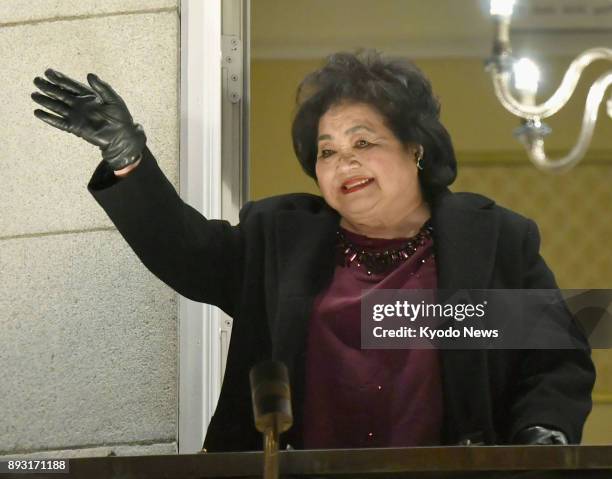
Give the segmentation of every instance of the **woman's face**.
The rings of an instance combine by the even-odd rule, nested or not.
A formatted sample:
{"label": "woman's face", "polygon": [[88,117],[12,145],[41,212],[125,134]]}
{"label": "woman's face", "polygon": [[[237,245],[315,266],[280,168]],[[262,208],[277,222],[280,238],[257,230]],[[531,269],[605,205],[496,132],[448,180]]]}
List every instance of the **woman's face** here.
{"label": "woman's face", "polygon": [[319,123],[316,174],[320,190],[327,203],[351,223],[358,224],[393,223],[393,216],[402,217],[412,208],[417,208],[422,202],[422,198],[415,159],[417,145],[404,147],[395,135],[386,125],[383,117],[376,108],[364,103],[344,103],[332,107],[321,117]]}

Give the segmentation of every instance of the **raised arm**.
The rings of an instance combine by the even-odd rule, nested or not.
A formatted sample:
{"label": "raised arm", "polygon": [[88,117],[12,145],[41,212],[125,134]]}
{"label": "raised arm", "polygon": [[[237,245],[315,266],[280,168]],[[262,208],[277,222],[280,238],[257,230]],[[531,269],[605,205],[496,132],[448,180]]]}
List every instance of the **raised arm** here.
{"label": "raised arm", "polygon": [[[121,179],[116,178],[105,163],[101,162],[90,181],[88,189],[109,216],[121,234],[148,269],[180,294],[192,300],[217,305],[231,315],[242,283],[244,240],[241,226],[231,226],[227,221],[206,219],[195,209],[183,202],[172,185],[160,170],[155,159],[149,150],[145,147],[141,162],[134,170]],[[241,218],[246,216],[250,203],[241,210]]]}
{"label": "raised arm", "polygon": [[[124,101],[109,85],[91,73],[87,76],[89,87],[53,70],[46,70],[46,80],[38,76],[33,83],[45,94],[33,93],[32,99],[55,114],[38,109],[34,112],[37,117],[54,127],[71,133],[99,147],[103,157],[87,188],[109,216],[127,242],[149,270],[180,294],[193,300],[217,305],[231,315],[242,284],[243,254],[243,237],[241,228],[219,220],[208,220],[193,208],[183,202],[174,188],[160,170],[154,157],[145,145],[146,138],[142,127],[134,122]],[[247,212],[248,206],[241,211],[241,217]]]}

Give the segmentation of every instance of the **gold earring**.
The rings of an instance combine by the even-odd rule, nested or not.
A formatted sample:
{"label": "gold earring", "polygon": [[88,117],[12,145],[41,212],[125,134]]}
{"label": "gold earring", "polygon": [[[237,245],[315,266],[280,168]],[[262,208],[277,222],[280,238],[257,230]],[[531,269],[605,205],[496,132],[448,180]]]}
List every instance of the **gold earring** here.
{"label": "gold earring", "polygon": [[419,147],[415,154],[416,163],[417,169],[422,170],[423,170],[423,166],[421,165],[421,161],[423,158],[423,148],[424,147],[420,146]]}

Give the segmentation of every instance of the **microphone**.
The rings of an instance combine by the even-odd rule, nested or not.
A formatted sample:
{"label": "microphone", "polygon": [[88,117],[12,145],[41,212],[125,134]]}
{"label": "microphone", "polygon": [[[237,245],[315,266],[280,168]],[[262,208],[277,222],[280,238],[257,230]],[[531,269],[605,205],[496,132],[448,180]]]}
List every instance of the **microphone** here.
{"label": "microphone", "polygon": [[279,435],[289,429],[293,422],[288,371],[285,365],[281,361],[268,360],[255,365],[249,373],[254,418],[256,429],[263,433],[264,445],[264,479],[278,479],[278,457]]}

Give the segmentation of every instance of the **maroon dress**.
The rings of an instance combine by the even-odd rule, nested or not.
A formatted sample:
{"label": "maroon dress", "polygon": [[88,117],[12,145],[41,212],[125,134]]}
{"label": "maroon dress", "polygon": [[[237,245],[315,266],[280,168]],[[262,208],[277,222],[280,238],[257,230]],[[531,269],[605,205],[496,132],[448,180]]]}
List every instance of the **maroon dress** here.
{"label": "maroon dress", "polygon": [[[331,284],[315,298],[307,339],[306,352],[303,447],[307,449],[330,448],[399,447],[435,445],[440,443],[443,411],[440,358],[439,351],[431,349],[411,350],[361,349],[360,332],[360,300],[363,290],[382,289],[435,289],[437,285],[432,239],[428,237],[412,256],[382,273],[368,274],[363,265],[338,261]],[[340,228],[348,242],[367,251],[376,251],[399,247],[406,243],[406,238],[384,239],[369,238]]]}

